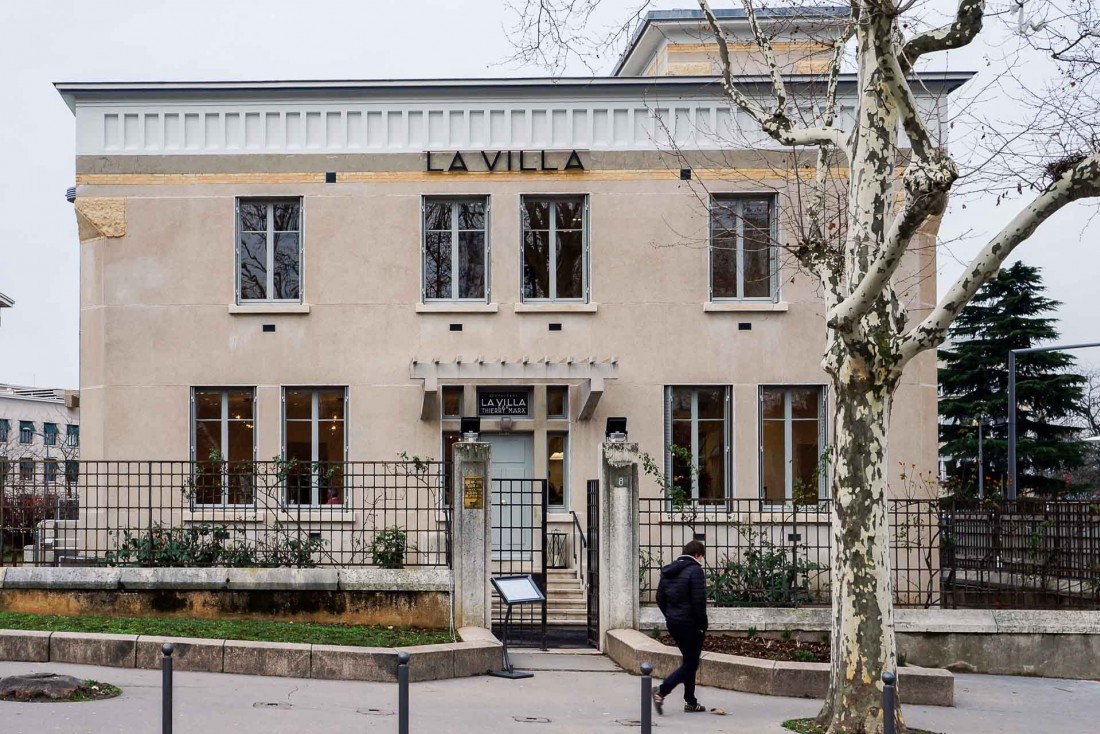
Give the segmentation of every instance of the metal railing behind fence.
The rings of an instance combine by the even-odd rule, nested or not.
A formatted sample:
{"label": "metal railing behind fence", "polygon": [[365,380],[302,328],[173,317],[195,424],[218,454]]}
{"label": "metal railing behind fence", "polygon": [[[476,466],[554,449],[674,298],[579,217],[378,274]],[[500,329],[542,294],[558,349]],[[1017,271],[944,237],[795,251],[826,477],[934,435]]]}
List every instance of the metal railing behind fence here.
{"label": "metal railing behind fence", "polygon": [[390,568],[450,565],[451,552],[450,513],[444,502],[445,465],[437,462],[122,462],[80,461],[61,481],[48,481],[44,471],[28,482],[10,474],[0,492],[0,560],[6,565],[207,566],[258,567],[372,566]]}
{"label": "metal railing behind fence", "polygon": [[[1100,608],[1100,503],[1057,501],[1034,499],[1006,502],[953,499],[897,499],[888,500],[891,574],[896,605],[905,607],[984,608]],[[684,544],[697,537],[707,544],[707,580],[713,606],[826,606],[830,603],[831,549],[830,509],[828,502],[805,506],[770,507],[757,500],[729,500],[720,508],[672,507],[664,497],[640,499],[640,587],[642,603],[654,603],[660,567],[674,559]]]}

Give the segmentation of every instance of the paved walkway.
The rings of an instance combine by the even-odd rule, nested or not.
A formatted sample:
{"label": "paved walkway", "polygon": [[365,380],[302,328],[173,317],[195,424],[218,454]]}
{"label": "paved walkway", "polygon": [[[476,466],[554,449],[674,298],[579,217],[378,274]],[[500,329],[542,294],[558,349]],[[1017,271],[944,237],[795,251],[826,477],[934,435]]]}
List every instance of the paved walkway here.
{"label": "paved walkway", "polygon": [[[639,679],[622,672],[600,655],[516,654],[517,667],[538,670],[532,679],[513,681],[483,677],[411,685],[411,731],[417,734],[477,733],[620,732],[639,716]],[[176,734],[265,734],[339,732],[396,732],[396,685],[274,678],[220,674],[176,673]],[[1081,734],[1095,729],[1100,717],[1100,682],[959,675],[956,686],[957,708],[909,707],[905,713],[911,725],[952,734]],[[125,690],[120,698],[108,701],[65,704],[25,704],[0,702],[0,730],[7,734],[150,733],[160,732],[160,672],[53,664],[27,664],[0,662],[0,676],[45,670],[113,682]],[[700,700],[710,706],[724,707],[730,715],[683,714],[675,693],[664,717],[656,719],[658,731],[691,732],[781,733],[781,720],[814,715],[819,705],[814,701],[759,696],[712,689],[699,689]]]}

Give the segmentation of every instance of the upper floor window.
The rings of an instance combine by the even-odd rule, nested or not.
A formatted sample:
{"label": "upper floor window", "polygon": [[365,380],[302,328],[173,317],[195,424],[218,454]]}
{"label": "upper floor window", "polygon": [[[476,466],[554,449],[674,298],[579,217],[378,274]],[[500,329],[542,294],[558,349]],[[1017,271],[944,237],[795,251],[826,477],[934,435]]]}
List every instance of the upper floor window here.
{"label": "upper floor window", "polygon": [[442,414],[444,418],[457,418],[462,416],[463,410],[464,388],[460,385],[447,385],[442,387]]}
{"label": "upper floor window", "polygon": [[79,447],[79,425],[67,425],[66,444],[71,447]]}
{"label": "upper floor window", "polygon": [[301,302],[302,249],[301,244],[301,199],[239,199],[237,205],[237,293],[239,302]]}
{"label": "upper floor window", "polygon": [[423,205],[423,295],[424,301],[485,301],[488,297],[488,253],[487,238],[488,204],[486,199],[425,198]]}
{"label": "upper floor window", "polygon": [[44,423],[43,430],[43,436],[45,445],[52,446],[57,445],[57,441],[59,433],[57,424],[51,423]]}
{"label": "upper floor window", "polygon": [[568,196],[546,197],[525,196],[522,200],[522,296],[524,301],[586,301],[588,297],[588,263],[587,198],[583,196]]}
{"label": "upper floor window", "polygon": [[683,387],[666,387],[666,462],[674,489],[679,495],[674,500],[714,505],[724,503],[729,491],[729,437],[730,433],[729,388],[725,386]]}
{"label": "upper floor window", "polygon": [[10,425],[8,419],[0,419],[0,443],[9,441]]}
{"label": "upper floor window", "polygon": [[193,394],[192,456],[196,462],[194,496],[194,504],[251,504],[253,500],[253,488],[251,464],[254,458],[254,437],[255,401],[253,388],[195,388]]}
{"label": "upper floor window", "polygon": [[777,268],[774,241],[773,197],[727,196],[714,196],[711,201],[710,222],[710,292],[712,300],[774,300],[777,291],[776,278]]}
{"label": "upper floor window", "polygon": [[20,433],[19,437],[20,443],[27,444],[32,443],[34,434],[34,423],[30,421],[20,421]]}
{"label": "upper floor window", "polygon": [[343,474],[343,464],[346,455],[345,426],[346,402],[346,388],[286,388],[284,392],[284,458],[292,463],[287,475],[287,503],[299,505],[343,505],[345,501]]}
{"label": "upper floor window", "polygon": [[568,418],[568,385],[551,385],[547,387],[547,417],[554,419],[563,419]]}
{"label": "upper floor window", "polygon": [[761,387],[760,400],[761,428],[760,465],[761,497],[768,504],[815,504],[825,496],[825,463],[822,459],[825,443],[825,390],[817,386],[784,387]]}

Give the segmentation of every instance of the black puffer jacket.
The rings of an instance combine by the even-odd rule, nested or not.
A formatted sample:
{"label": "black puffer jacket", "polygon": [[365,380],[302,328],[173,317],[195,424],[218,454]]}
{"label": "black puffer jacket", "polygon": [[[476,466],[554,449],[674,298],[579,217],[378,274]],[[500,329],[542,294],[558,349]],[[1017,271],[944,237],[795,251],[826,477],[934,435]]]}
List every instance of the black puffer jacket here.
{"label": "black puffer jacket", "polygon": [[708,626],[706,607],[706,593],[704,572],[699,562],[690,556],[682,556],[662,569],[656,597],[657,604],[665,616],[667,624],[693,625],[704,632]]}

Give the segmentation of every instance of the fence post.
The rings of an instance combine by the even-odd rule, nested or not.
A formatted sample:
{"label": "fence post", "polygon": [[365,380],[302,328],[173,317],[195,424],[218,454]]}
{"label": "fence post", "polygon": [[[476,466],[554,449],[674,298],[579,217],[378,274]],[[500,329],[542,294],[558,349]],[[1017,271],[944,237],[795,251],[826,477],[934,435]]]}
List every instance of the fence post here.
{"label": "fence post", "polygon": [[399,690],[398,713],[398,734],[409,734],[409,670],[408,665],[410,657],[408,653],[403,651],[398,653],[398,684]]}
{"label": "fence post", "polygon": [[896,728],[896,675],[891,672],[884,672],[882,676],[883,685],[882,703],[884,722],[884,734],[895,734]]}
{"label": "fence post", "polygon": [[642,734],[651,734],[652,730],[652,675],[653,665],[644,662],[641,666],[641,709],[640,726]]}
{"label": "fence post", "polygon": [[162,648],[163,655],[162,660],[162,734],[172,734],[173,722],[173,684],[172,680],[173,674],[173,647],[171,643],[165,643]]}

